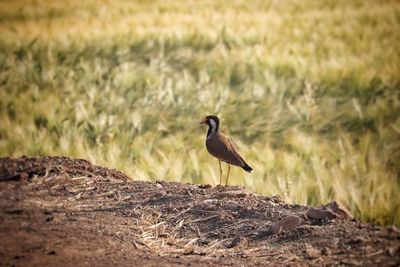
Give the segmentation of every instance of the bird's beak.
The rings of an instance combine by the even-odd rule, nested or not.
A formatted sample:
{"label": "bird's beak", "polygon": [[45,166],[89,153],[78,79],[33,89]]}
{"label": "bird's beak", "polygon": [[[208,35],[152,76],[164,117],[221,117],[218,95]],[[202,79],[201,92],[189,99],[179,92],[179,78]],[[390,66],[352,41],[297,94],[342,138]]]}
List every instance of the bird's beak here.
{"label": "bird's beak", "polygon": [[204,118],[200,123],[201,124],[206,124],[207,122],[208,121]]}

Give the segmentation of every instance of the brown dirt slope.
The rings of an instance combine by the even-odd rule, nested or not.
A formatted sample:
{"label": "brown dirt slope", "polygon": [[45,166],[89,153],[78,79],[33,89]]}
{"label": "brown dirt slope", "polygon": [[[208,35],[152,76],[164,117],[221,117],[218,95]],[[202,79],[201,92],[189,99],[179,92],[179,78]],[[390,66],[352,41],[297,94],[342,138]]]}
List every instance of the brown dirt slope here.
{"label": "brown dirt slope", "polygon": [[277,197],[259,196],[240,187],[232,186],[227,187],[159,182],[138,182],[117,171],[92,165],[88,161],[59,157],[28,158],[24,157],[18,159],[0,158],[0,266],[161,266],[246,265],[267,266],[319,266],[323,265],[400,266],[400,234],[395,227],[382,227],[361,223],[352,219],[334,203],[314,209],[304,206],[286,204]]}

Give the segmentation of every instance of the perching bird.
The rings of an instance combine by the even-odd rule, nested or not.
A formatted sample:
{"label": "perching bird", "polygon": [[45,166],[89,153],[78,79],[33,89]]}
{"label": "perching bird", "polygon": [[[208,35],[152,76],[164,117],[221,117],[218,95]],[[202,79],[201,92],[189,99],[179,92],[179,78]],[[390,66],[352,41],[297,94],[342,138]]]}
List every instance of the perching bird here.
{"label": "perching bird", "polygon": [[219,117],[212,115],[205,117],[201,122],[201,124],[207,124],[209,127],[207,134],[206,142],[206,147],[209,153],[215,157],[219,160],[220,174],[220,185],[222,181],[222,172],[221,161],[228,163],[228,171],[226,181],[226,186],[228,183],[230,169],[230,165],[233,165],[241,167],[248,172],[252,172],[253,169],[247,164],[232,141],[227,137],[223,133],[219,132]]}

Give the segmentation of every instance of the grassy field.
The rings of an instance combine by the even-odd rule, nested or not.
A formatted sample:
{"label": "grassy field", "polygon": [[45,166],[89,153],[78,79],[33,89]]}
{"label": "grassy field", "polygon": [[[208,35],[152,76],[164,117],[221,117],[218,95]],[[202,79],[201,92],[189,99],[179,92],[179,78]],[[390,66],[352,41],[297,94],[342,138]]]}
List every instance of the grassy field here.
{"label": "grassy field", "polygon": [[206,129],[198,124],[205,115],[218,114],[222,121],[221,129],[232,138],[255,171],[251,176],[236,167],[231,173],[230,184],[243,185],[262,194],[279,194],[287,201],[316,205],[336,199],[358,218],[381,224],[400,224],[400,3],[396,1],[313,1],[176,1],[72,1],[0,1],[0,156],[43,155],[61,155],[84,158],[98,164],[118,169],[139,180],[163,179],[173,181],[217,184],[219,180],[218,161],[208,155],[204,145]]}

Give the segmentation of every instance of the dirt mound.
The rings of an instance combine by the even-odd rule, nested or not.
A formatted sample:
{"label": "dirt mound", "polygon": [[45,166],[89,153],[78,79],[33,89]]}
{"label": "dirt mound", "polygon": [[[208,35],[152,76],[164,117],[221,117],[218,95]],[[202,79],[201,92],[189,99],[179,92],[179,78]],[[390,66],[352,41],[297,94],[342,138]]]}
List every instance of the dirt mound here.
{"label": "dirt mound", "polygon": [[120,172],[92,165],[88,161],[59,157],[30,158],[25,157],[17,159],[4,158],[0,160],[0,266],[80,266],[141,265],[145,266],[206,265],[312,265],[319,266],[323,264],[398,266],[400,262],[400,234],[395,227],[380,227],[354,221],[335,202],[316,208],[284,203],[277,197],[259,196],[240,187],[230,186],[226,187],[159,182],[154,183],[133,181]]}

